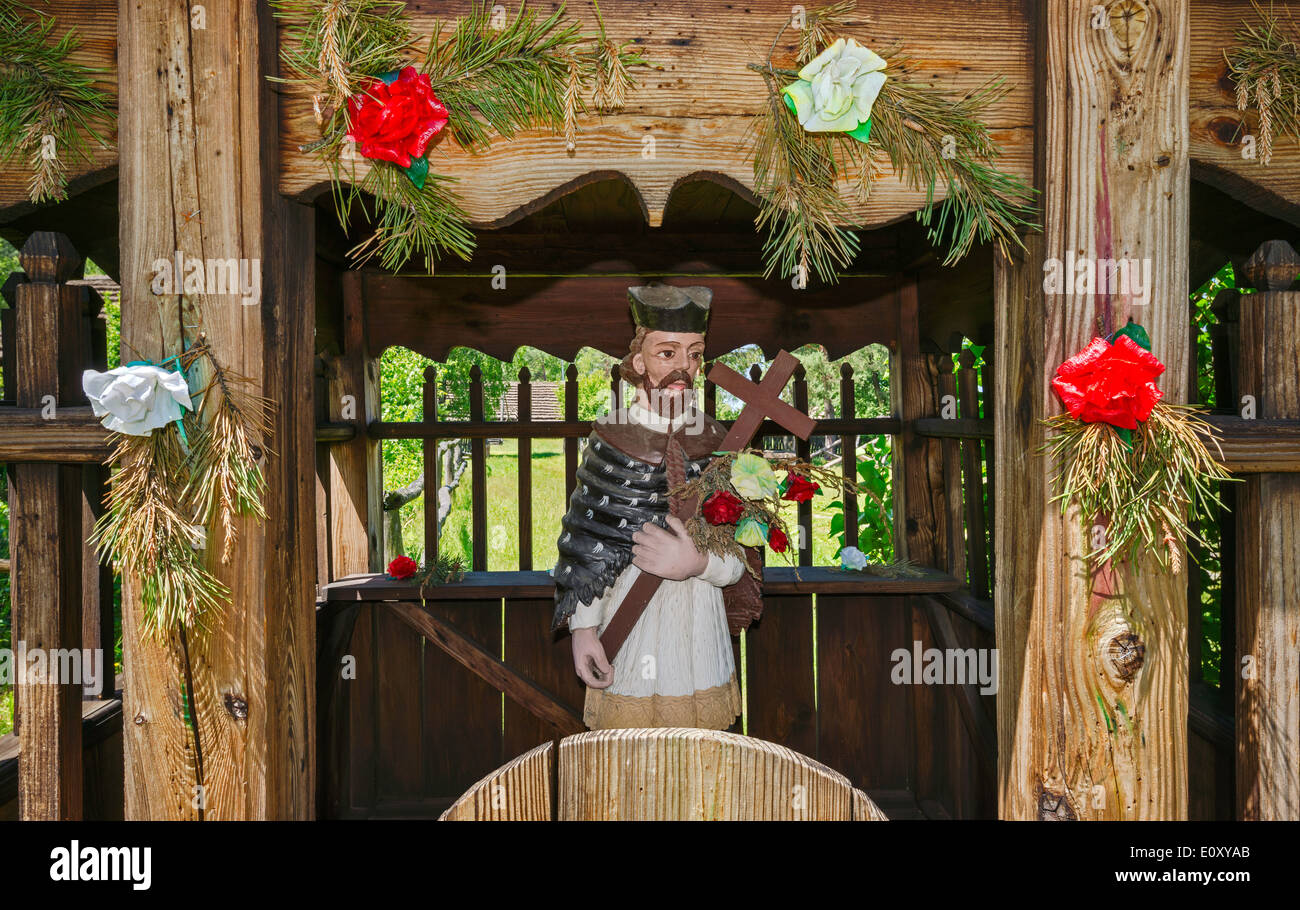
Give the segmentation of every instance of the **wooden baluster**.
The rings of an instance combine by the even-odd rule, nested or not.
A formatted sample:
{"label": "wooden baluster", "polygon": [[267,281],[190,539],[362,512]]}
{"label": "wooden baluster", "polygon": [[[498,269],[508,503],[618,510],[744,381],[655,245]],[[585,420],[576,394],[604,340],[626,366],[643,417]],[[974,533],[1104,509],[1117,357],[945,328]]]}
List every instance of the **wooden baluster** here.
{"label": "wooden baluster", "polygon": [[[532,438],[520,436],[518,440],[518,522],[519,571],[531,571],[533,567],[532,552],[532,474],[531,470]],[[531,372],[527,366],[522,366],[518,373],[517,418],[520,423],[531,423],[533,419],[532,404]]]}
{"label": "wooden baluster", "polygon": [[[32,649],[77,649],[81,645],[83,484],[81,466],[45,463],[10,465],[13,626],[13,643]],[[29,281],[18,286],[16,314],[16,405],[25,408],[43,408],[52,395],[56,407],[83,404],[79,360],[72,362],[79,346],[84,290],[65,283],[82,274],[83,261],[64,234],[34,232],[22,250],[21,260]],[[82,817],[82,772],[81,685],[53,678],[27,681],[15,687],[20,710],[19,807],[23,820],[73,820]]]}
{"label": "wooden baluster", "polygon": [[[810,500],[797,504],[798,525],[800,530],[798,560],[799,566],[811,566],[813,561],[812,548],[812,504]],[[802,363],[795,370],[793,378],[793,404],[798,410],[808,413],[808,393],[806,371]],[[801,461],[809,461],[811,457],[811,438],[804,440],[795,437],[795,445],[796,457]],[[757,372],[757,364],[753,372]],[[756,382],[758,377],[754,376]]]}
{"label": "wooden baluster", "polygon": [[[994,440],[990,438],[982,441],[983,458],[985,469],[986,496],[988,575],[991,599],[996,576],[996,549],[994,545],[994,530],[996,526],[995,499]],[[981,408],[978,416],[992,421],[994,396],[993,383],[995,373],[992,359],[994,344],[987,344],[983,353],[983,368],[979,371]]]}
{"label": "wooden baluster", "polygon": [[[441,460],[439,456],[439,439],[431,437],[422,440],[422,457],[425,480],[423,501],[424,517],[424,561],[426,566],[435,566],[438,558],[439,532],[439,496],[441,485]],[[430,365],[423,371],[422,406],[422,420],[426,422],[437,421],[437,367]]]}
{"label": "wooden baluster", "polygon": [[[946,571],[960,582],[966,583],[968,574],[968,551],[963,537],[966,526],[963,516],[962,457],[961,441],[955,438],[943,438],[940,442],[942,480],[944,492],[944,529],[946,536]],[[941,415],[946,407],[957,405],[957,379],[951,368],[938,372],[938,402]]]}
{"label": "wooden baluster", "polygon": [[623,405],[623,401],[621,371],[621,363],[615,362],[610,369],[610,413],[619,410]]}
{"label": "wooden baluster", "polygon": [[[113,698],[115,689],[114,672],[115,645],[113,572],[111,565],[101,563],[93,545],[82,543],[82,647],[90,652],[99,651],[101,655],[101,679],[96,681],[98,687],[97,698]],[[83,313],[80,355],[72,361],[101,372],[107,370],[106,326],[104,316],[104,302],[97,290],[87,288],[86,308]],[[96,522],[105,511],[103,501],[109,482],[109,470],[104,464],[91,464],[82,468],[82,519],[81,540],[88,541]]]}
{"label": "wooden baluster", "polygon": [[[579,438],[575,435],[565,437],[565,499],[566,505],[575,488],[578,459]],[[578,373],[576,364],[570,364],[565,371],[565,421],[572,423],[578,421]]]}
{"label": "wooden baluster", "polygon": [[18,286],[26,281],[26,275],[20,270],[11,273],[0,290],[0,295],[9,306],[0,309],[0,367],[3,371],[3,391],[0,395],[0,404],[13,406],[16,399],[15,395],[17,376],[15,313]]}
{"label": "wooden baluster", "polygon": [[[1300,535],[1300,475],[1289,473],[1248,474],[1237,488],[1237,654],[1241,662],[1232,667],[1236,680],[1236,772],[1237,810],[1242,820],[1294,820],[1300,810],[1300,716],[1296,701],[1297,679],[1296,641],[1300,636],[1300,606],[1293,581],[1300,575],[1300,558],[1294,542]],[[1258,419],[1300,419],[1300,291],[1290,290],[1300,269],[1300,256],[1286,241],[1267,241],[1252,255],[1239,275],[1239,286],[1257,289],[1241,300],[1239,341],[1240,393],[1255,397]]]}
{"label": "wooden baluster", "polygon": [[[472,570],[484,572],[487,568],[487,506],[486,483],[486,437],[479,435],[471,440],[472,550]],[[471,367],[470,408],[470,420],[474,423],[484,423],[484,393],[480,366],[476,363]]]}
{"label": "wooden baluster", "polygon": [[710,381],[706,378],[704,385],[704,408],[707,415],[716,419],[716,393],[717,389],[716,384]]}
{"label": "wooden baluster", "polygon": [[[846,361],[841,365],[840,378],[841,417],[846,420],[855,419],[855,392],[852,366]],[[859,479],[857,472],[857,435],[846,435],[841,437],[841,472],[846,482],[855,482]],[[843,497],[844,509],[844,527],[846,546],[856,547],[858,543],[858,503],[856,494],[846,491]]]}
{"label": "wooden baluster", "polygon": [[[985,519],[983,508],[983,483],[979,439],[968,439],[961,442],[964,480],[967,560],[972,593],[981,600],[989,597],[989,584]],[[960,396],[961,418],[978,418],[978,379],[974,369],[974,357],[971,351],[965,349],[959,356],[958,384]]]}

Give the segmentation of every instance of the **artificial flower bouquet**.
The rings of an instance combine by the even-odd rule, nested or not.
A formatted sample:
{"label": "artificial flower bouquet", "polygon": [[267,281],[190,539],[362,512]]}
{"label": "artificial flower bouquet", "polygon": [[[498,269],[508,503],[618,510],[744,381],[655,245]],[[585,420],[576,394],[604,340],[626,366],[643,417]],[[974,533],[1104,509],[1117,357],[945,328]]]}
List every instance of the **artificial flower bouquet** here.
{"label": "artificial flower bouquet", "polygon": [[835,470],[816,466],[792,457],[767,458],[756,450],[750,449],[739,452],[719,453],[700,475],[672,489],[671,495],[693,497],[699,502],[698,514],[687,521],[686,528],[698,548],[722,556],[733,554],[744,563],[753,575],[758,571],[745,558],[743,548],[765,546],[777,553],[790,553],[790,535],[780,513],[782,502],[805,502],[820,494],[824,486],[843,492],[856,492],[856,486]]}
{"label": "artificial flower bouquet", "polygon": [[1053,434],[1042,451],[1051,453],[1056,467],[1052,480],[1054,497],[1064,512],[1077,503],[1086,528],[1103,526],[1106,531],[1087,558],[1099,562],[1133,559],[1143,551],[1153,555],[1163,570],[1182,571],[1181,548],[1188,536],[1201,541],[1192,526],[1212,505],[1222,507],[1214,485],[1231,477],[1209,452],[1202,437],[1216,441],[1214,428],[1199,417],[1195,407],[1166,403],[1155,381],[1166,368],[1151,352],[1151,341],[1142,326],[1131,322],[1108,337],[1096,337],[1081,351],[1059,366],[1051,385],[1067,411],[1044,421]]}

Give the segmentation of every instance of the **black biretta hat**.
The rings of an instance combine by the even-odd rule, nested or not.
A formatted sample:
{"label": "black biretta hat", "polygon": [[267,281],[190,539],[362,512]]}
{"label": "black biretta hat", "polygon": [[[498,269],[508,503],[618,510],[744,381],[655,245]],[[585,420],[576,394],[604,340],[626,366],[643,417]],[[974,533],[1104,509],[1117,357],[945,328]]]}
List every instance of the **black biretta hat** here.
{"label": "black biretta hat", "polygon": [[647,286],[629,287],[628,294],[635,324],[650,331],[706,333],[713,293],[711,289],[703,286],[679,287],[657,284]]}

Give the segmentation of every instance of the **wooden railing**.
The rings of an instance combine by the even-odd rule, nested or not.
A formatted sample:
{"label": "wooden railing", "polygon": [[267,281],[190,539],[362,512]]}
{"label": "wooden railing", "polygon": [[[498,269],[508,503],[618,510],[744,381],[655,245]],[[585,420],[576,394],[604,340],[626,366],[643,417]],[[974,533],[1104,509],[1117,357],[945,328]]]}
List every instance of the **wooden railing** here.
{"label": "wooden railing", "polygon": [[[565,419],[561,421],[535,421],[531,415],[530,375],[526,367],[521,369],[519,381],[519,421],[485,421],[484,386],[481,372],[476,364],[470,371],[470,414],[468,420],[444,419],[437,412],[436,374],[431,367],[424,378],[425,420],[400,422],[374,421],[368,425],[368,434],[375,439],[419,439],[425,441],[425,490],[439,488],[437,457],[430,458],[430,447],[446,439],[468,439],[470,444],[471,566],[475,571],[486,571],[488,548],[486,472],[486,440],[493,438],[519,439],[518,514],[516,531],[522,572],[532,569],[533,491],[530,454],[534,439],[564,439],[566,502],[574,489],[581,441],[590,434],[592,422],[578,418],[578,378],[576,366],[568,366],[564,385]],[[856,418],[852,367],[845,363],[841,368],[839,417],[817,421],[816,435],[838,437],[841,452],[855,454],[842,460],[842,470],[846,478],[856,478],[856,450],[860,437],[898,434],[901,423],[895,418]],[[437,529],[436,498],[424,496],[426,538],[424,544],[427,561],[432,562],[438,551]],[[845,527],[849,541],[858,540],[859,499],[851,493],[845,500]],[[793,403],[802,409],[807,409],[807,377],[801,364],[792,381]],[[798,504],[797,523],[802,530],[802,540],[811,541],[812,503]],[[711,417],[716,416],[716,386],[706,380],[703,397],[704,409]],[[624,388],[616,365],[611,372],[610,393],[614,401],[623,401]],[[794,438],[770,420],[761,427],[758,436]],[[801,458],[809,457],[812,441],[795,440],[794,451]],[[812,547],[804,546],[798,552],[798,565],[812,565]],[[749,374],[756,382],[761,376],[761,368],[755,364]]]}
{"label": "wooden railing", "polygon": [[[85,780],[98,779],[98,774],[83,775],[83,724],[120,724],[120,705],[114,698],[114,592],[111,569],[101,565],[87,539],[100,513],[107,482],[105,431],[93,420],[80,383],[83,368],[107,369],[103,301],[95,290],[79,283],[83,261],[63,234],[33,233],[19,256],[24,272],[13,275],[3,289],[9,308],[0,322],[5,388],[0,407],[0,458],[8,473],[10,497],[12,642],[45,649],[101,650],[100,705],[83,706],[82,684],[66,680],[30,681],[15,687],[16,742],[0,742],[0,756],[18,759],[17,792],[19,810],[23,819],[78,819],[87,811],[98,817],[121,817],[121,804],[104,806],[84,790]],[[115,770],[107,771],[110,780],[121,776],[120,735]],[[97,734],[84,740],[88,749],[105,739]]]}

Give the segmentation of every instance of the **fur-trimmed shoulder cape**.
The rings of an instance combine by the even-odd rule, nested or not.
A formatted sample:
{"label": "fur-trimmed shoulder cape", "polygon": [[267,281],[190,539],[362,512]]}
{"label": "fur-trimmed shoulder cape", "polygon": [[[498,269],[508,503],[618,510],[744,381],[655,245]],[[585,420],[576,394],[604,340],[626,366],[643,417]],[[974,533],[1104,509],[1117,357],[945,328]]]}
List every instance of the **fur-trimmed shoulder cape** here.
{"label": "fur-trimmed shoulder cape", "polygon": [[[556,608],[551,630],[562,628],[578,606],[605,595],[632,560],[632,534],[648,521],[664,527],[669,510],[668,485],[662,458],[669,434],[658,432],[632,420],[624,410],[597,420],[589,437],[558,542],[559,558],[554,571]],[[704,414],[702,432],[691,433],[689,426],[677,434],[687,458],[687,478],[696,476],[705,468],[726,433],[722,426]],[[729,623],[735,635],[761,611],[761,594],[756,581],[746,572],[737,583],[725,589]],[[759,557],[756,551],[747,551],[752,566]]]}

